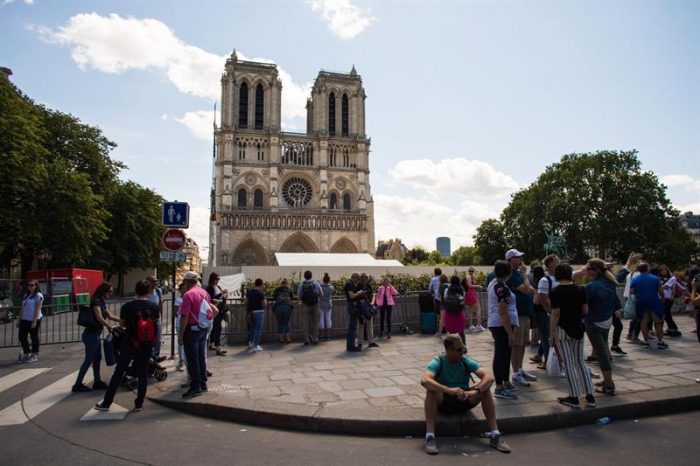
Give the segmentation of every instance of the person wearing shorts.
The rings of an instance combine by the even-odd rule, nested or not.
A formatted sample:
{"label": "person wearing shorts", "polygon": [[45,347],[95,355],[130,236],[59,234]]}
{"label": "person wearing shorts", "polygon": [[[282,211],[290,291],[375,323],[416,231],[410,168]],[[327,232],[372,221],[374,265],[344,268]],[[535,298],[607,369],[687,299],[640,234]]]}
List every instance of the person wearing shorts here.
{"label": "person wearing shorts", "polygon": [[660,278],[651,274],[649,270],[649,266],[645,261],[638,264],[637,270],[640,274],[636,277],[632,279],[630,287],[631,291],[635,297],[636,309],[638,314],[642,315],[641,330],[644,340],[642,345],[646,348],[650,348],[649,325],[650,320],[653,321],[657,338],[656,349],[667,349],[668,345],[663,340],[663,322],[665,310],[663,303],[659,297],[664,294]]}
{"label": "person wearing shorts", "polygon": [[[425,406],[426,428],[426,438],[425,449],[428,454],[438,454],[438,449],[436,443],[435,430],[438,412],[447,415],[464,413],[481,404],[488,427],[488,432],[483,436],[489,438],[491,446],[504,453],[510,453],[510,448],[503,439],[497,425],[495,404],[490,389],[495,380],[494,376],[481,367],[476,361],[472,360],[465,355],[466,348],[459,335],[455,334],[447,334],[443,340],[445,353],[436,356],[428,363],[426,371],[421,378],[421,384],[426,390]],[[480,380],[470,386],[469,384],[472,373]]]}

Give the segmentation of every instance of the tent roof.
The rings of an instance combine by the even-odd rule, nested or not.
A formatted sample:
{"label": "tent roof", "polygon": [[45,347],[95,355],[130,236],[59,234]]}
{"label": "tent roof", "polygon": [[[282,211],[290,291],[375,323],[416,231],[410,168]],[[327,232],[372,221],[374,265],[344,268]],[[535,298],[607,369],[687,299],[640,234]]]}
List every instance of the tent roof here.
{"label": "tent roof", "polygon": [[376,266],[393,267],[398,266],[403,267],[402,263],[396,260],[380,260],[376,259],[369,254],[343,253],[275,253],[277,265],[282,266]]}

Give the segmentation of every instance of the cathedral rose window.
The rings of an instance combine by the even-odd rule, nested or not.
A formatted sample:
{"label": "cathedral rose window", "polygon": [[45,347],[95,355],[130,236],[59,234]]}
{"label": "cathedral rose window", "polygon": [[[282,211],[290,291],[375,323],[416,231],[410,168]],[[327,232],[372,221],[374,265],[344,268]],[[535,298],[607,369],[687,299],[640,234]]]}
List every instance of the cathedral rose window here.
{"label": "cathedral rose window", "polygon": [[295,207],[300,207],[309,203],[312,196],[312,190],[310,184],[304,179],[297,177],[293,177],[286,181],[283,187],[282,193],[284,198],[288,205]]}

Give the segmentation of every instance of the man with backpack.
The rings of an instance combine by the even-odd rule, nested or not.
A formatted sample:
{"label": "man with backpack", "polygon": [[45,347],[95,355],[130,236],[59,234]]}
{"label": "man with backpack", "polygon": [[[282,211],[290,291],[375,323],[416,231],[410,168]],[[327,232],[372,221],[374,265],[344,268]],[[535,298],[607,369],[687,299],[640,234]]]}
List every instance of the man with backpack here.
{"label": "man with backpack", "polygon": [[95,405],[95,409],[101,411],[108,411],[112,403],[117,390],[123,379],[126,371],[133,360],[136,370],[138,379],[137,394],[133,410],[137,412],[142,410],[147,388],[148,375],[147,371],[148,363],[156,337],[156,328],[155,321],[160,313],[157,305],[148,300],[149,286],[149,281],[143,280],[138,282],[135,287],[136,298],[126,303],[121,307],[120,316],[120,324],[125,330],[125,336],[123,340],[117,364],[103,400]]}
{"label": "man with backpack", "polygon": [[208,391],[206,357],[208,332],[217,311],[211,304],[209,294],[198,284],[199,276],[196,272],[189,271],[184,274],[185,291],[182,297],[182,303],[180,307],[180,325],[178,339],[178,343],[184,346],[187,368],[190,379],[190,388],[181,396],[185,398],[191,398],[199,396]]}
{"label": "man with backpack", "polygon": [[305,281],[300,284],[297,291],[298,296],[303,305],[303,326],[304,344],[305,346],[318,344],[318,332],[320,312],[319,305],[319,298],[322,294],[320,284],[312,278],[312,272],[308,270],[303,273]]}
{"label": "man with backpack", "polygon": [[[438,449],[436,444],[435,429],[438,411],[445,415],[466,413],[481,403],[489,431],[482,434],[482,438],[489,438],[492,447],[503,453],[510,453],[510,447],[503,439],[497,425],[495,405],[490,389],[494,382],[494,376],[465,355],[466,348],[458,334],[449,334],[443,338],[445,353],[434,357],[428,364],[426,372],[421,376],[421,385],[427,390],[425,399],[426,435],[425,451],[429,454],[438,454]],[[481,380],[470,386],[472,374],[476,375]]]}

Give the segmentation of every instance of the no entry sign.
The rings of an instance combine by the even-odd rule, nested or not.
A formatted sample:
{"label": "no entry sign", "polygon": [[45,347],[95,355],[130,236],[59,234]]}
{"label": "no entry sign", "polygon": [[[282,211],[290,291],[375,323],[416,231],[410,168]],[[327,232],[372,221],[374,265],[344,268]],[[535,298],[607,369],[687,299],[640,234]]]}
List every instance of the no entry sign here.
{"label": "no entry sign", "polygon": [[181,230],[175,229],[169,229],[164,233],[163,238],[163,244],[166,249],[172,251],[179,251],[184,247],[185,243],[185,234]]}

